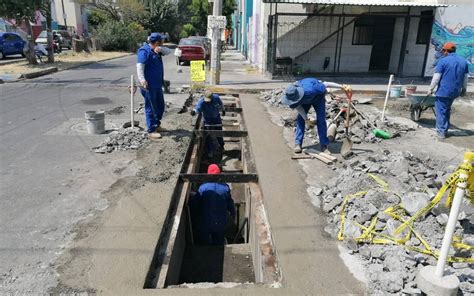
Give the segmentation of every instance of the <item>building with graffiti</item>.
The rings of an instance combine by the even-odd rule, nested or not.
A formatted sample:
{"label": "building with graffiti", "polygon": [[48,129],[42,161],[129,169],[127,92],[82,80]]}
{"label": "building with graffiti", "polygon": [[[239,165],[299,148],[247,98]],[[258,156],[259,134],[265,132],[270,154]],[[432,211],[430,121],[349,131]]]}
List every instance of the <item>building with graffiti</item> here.
{"label": "building with graffiti", "polygon": [[442,46],[446,42],[454,42],[457,46],[457,54],[465,58],[468,61],[471,78],[474,76],[474,1],[446,1],[453,6],[436,9],[435,19],[433,23],[428,60],[425,71],[425,76],[432,76],[434,68],[440,56],[439,52]]}

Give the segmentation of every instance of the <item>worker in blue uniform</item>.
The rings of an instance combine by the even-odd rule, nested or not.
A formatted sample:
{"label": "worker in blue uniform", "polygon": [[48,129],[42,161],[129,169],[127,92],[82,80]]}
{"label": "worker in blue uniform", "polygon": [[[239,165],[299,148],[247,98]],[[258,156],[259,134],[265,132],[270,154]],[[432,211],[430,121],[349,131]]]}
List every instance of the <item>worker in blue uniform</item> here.
{"label": "worker in blue uniform", "polygon": [[149,42],[141,47],[138,51],[137,56],[137,76],[141,86],[141,92],[144,98],[145,104],[144,108],[146,119],[148,135],[152,139],[162,138],[160,132],[166,131],[161,125],[161,120],[163,116],[165,108],[165,103],[162,89],[164,82],[164,70],[162,56],[170,54],[171,50],[163,46],[163,36],[158,33],[151,33],[148,38]]}
{"label": "worker in blue uniform", "polygon": [[443,55],[437,63],[430,87],[427,95],[432,95],[436,91],[435,111],[436,119],[436,128],[437,134],[440,139],[446,138],[450,123],[451,107],[455,99],[459,96],[464,96],[467,90],[469,70],[466,59],[456,54],[456,46],[453,42],[448,42],[443,45],[442,52]]}
{"label": "worker in blue uniform", "polygon": [[329,141],[327,137],[326,110],[325,103],[326,103],[325,96],[327,92],[327,88],[339,88],[349,93],[351,90],[350,86],[337,84],[332,82],[324,82],[314,78],[305,78],[291,84],[287,87],[281,100],[282,104],[289,106],[289,107],[298,111],[298,116],[296,121],[295,142],[294,153],[302,153],[302,147],[305,131],[305,123],[308,119],[307,115],[311,107],[313,107],[317,115],[316,123],[321,151],[329,153],[328,147]]}
{"label": "worker in blue uniform", "polygon": [[[225,117],[225,109],[221,99],[220,99],[219,95],[213,93],[208,89],[200,99],[193,110],[191,112],[192,117],[198,113],[202,113],[204,120],[204,128],[210,130],[222,130],[222,120],[220,114]],[[206,145],[208,150],[208,152],[212,152],[214,149],[212,142],[208,140]],[[224,146],[224,141],[222,137],[216,137],[217,141],[222,149]]]}
{"label": "worker in blue uniform", "polygon": [[[189,201],[194,229],[196,233],[196,243],[206,245],[225,245],[225,232],[230,212],[231,219],[235,221],[236,212],[234,202],[231,196],[231,192],[229,186],[224,183],[217,183],[212,182],[202,184],[195,195]],[[215,164],[211,164],[208,168],[208,174],[216,175],[221,173],[220,167]]]}

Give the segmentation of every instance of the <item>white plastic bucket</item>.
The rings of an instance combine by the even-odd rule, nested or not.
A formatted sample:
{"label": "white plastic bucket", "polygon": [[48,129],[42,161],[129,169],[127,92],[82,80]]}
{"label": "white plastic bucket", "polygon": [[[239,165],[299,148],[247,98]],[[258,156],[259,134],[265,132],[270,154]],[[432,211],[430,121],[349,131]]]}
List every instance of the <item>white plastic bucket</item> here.
{"label": "white plastic bucket", "polygon": [[390,88],[390,97],[395,98],[400,98],[401,94],[402,86],[400,85],[395,85]]}
{"label": "white plastic bucket", "polygon": [[86,111],[85,113],[85,117],[87,121],[87,130],[89,134],[101,134],[105,132],[105,112],[103,111]]}

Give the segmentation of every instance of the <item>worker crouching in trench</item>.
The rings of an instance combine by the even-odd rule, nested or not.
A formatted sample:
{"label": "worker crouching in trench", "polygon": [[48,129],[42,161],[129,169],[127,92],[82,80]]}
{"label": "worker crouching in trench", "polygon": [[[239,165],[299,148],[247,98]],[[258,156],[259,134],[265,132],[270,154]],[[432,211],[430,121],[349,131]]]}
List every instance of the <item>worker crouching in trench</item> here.
{"label": "worker crouching in trench", "polygon": [[[225,115],[225,111],[224,106],[221,99],[220,99],[219,95],[215,94],[208,90],[200,99],[193,110],[191,112],[192,117],[197,114],[202,113],[204,120],[204,129],[211,130],[222,130],[222,120],[220,114],[221,112],[223,117]],[[224,147],[224,142],[223,137],[216,137],[219,147],[214,147],[216,146],[211,136],[206,137],[206,147],[209,158],[212,158],[213,154],[217,150],[222,150]]]}
{"label": "worker crouching in trench", "polygon": [[[188,204],[191,214],[196,243],[200,245],[225,245],[226,229],[229,217],[235,222],[236,212],[234,202],[231,196],[231,191],[227,183],[208,182],[201,185],[196,193],[190,196]],[[211,164],[208,168],[208,174],[216,175],[221,173],[220,167],[215,164]]]}

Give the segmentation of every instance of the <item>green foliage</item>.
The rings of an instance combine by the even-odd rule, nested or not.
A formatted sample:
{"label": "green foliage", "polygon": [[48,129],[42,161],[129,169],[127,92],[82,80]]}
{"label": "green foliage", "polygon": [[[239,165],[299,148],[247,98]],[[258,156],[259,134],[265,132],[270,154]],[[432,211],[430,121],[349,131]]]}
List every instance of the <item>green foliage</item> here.
{"label": "green foliage", "polygon": [[93,9],[88,16],[88,22],[90,26],[94,29],[95,29],[100,25],[104,24],[105,23],[109,20],[108,15],[101,10],[99,9]]}
{"label": "green foliage", "polygon": [[195,28],[197,33],[201,35],[206,35],[207,31],[207,17],[210,11],[210,6],[207,0],[192,0],[192,2],[188,7],[189,12],[191,15],[191,22],[192,24]]}
{"label": "green foliage", "polygon": [[196,34],[196,30],[193,25],[188,23],[183,26],[181,31],[179,35],[180,38],[186,38],[190,36],[192,36]]}
{"label": "green foliage", "polygon": [[167,32],[173,36],[176,36],[177,32],[176,31],[179,23],[181,23],[180,14],[176,1],[170,0],[155,0],[150,2],[149,10],[150,16],[149,21],[146,28],[153,32]]}
{"label": "green foliage", "polygon": [[109,21],[105,23],[98,26],[97,31],[97,37],[101,40],[102,46],[104,51],[111,51],[115,50],[128,51],[136,51],[138,47],[142,42],[146,41],[147,34],[146,33],[141,25],[137,23],[132,23],[126,26],[124,23],[115,21]]}
{"label": "green foliage", "polygon": [[2,0],[0,3],[0,16],[4,16],[8,18],[12,18],[18,20],[22,20],[26,18],[30,20],[34,20],[36,7],[41,3],[41,1],[35,0]]}

